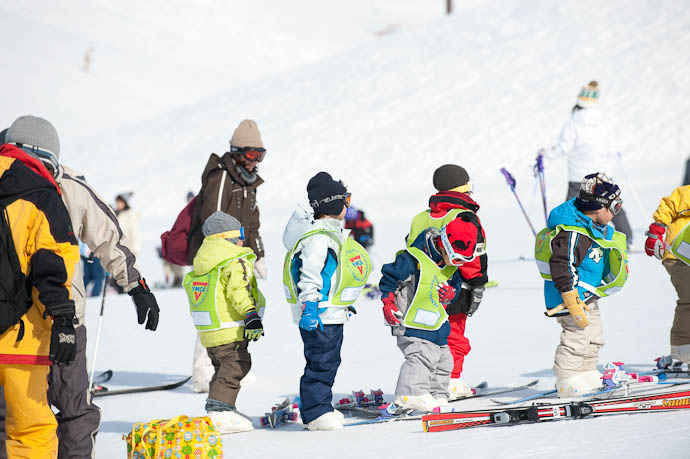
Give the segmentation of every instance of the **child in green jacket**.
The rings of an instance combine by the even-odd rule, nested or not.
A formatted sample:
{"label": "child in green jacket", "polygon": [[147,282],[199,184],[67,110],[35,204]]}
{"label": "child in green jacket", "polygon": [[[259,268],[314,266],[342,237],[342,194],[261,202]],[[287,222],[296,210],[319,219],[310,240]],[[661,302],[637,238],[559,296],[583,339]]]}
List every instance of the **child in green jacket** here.
{"label": "child in green jacket", "polygon": [[251,368],[251,357],[248,351],[248,340],[257,340],[264,334],[261,318],[265,301],[257,286],[253,270],[256,256],[250,248],[243,246],[244,232],[239,220],[222,212],[215,212],[206,219],[202,228],[205,238],[193,261],[193,270],[185,276],[184,285],[188,297],[192,319],[215,370],[210,386],[206,407],[209,416],[222,434],[253,430],[252,421],[236,411],[235,404],[241,381]]}

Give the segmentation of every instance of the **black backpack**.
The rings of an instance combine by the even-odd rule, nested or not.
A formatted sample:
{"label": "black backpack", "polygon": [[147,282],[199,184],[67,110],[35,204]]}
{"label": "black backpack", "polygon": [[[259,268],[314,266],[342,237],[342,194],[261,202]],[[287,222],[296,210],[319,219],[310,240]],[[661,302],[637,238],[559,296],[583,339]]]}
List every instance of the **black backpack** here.
{"label": "black backpack", "polygon": [[22,320],[32,303],[29,287],[26,276],[22,272],[8,220],[6,208],[0,205],[0,334],[20,322],[20,328],[17,341],[22,340],[24,333],[24,324]]}

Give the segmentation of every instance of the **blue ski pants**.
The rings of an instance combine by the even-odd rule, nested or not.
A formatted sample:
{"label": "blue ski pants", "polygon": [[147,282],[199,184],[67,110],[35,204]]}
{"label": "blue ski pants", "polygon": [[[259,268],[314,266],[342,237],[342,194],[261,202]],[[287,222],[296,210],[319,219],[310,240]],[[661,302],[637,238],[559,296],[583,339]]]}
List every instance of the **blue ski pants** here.
{"label": "blue ski pants", "polygon": [[299,330],[304,344],[304,354],[306,361],[304,373],[300,380],[300,394],[301,406],[300,411],[303,423],[307,424],[324,414],[333,411],[332,400],[332,388],[338,368],[341,362],[340,352],[343,340],[343,324],[324,325],[323,331],[319,328],[313,331]]}

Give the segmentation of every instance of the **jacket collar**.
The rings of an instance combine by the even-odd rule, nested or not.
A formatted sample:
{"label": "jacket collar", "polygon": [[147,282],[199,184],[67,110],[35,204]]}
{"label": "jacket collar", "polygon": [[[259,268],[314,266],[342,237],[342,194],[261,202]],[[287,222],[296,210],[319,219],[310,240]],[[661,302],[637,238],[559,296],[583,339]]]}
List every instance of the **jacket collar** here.
{"label": "jacket collar", "polygon": [[60,190],[53,176],[44,165],[41,160],[29,154],[17,147],[11,144],[5,144],[0,147],[0,155],[13,158],[19,161],[25,165],[35,173],[41,176],[50,182],[60,195]]}
{"label": "jacket collar", "polygon": [[451,191],[441,191],[431,196],[429,200],[429,208],[430,206],[432,216],[437,216],[434,214],[444,214],[453,209],[465,209],[476,213],[479,210],[480,206],[466,193]]}

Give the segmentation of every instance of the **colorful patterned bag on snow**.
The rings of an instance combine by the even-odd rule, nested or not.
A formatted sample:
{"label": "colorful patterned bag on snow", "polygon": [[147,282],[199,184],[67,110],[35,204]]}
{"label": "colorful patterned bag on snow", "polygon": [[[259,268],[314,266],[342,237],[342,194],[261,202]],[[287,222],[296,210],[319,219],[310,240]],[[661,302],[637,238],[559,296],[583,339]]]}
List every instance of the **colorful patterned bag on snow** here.
{"label": "colorful patterned bag on snow", "polygon": [[206,417],[198,417],[192,418],[182,415],[169,420],[155,420],[145,423],[135,423],[130,434],[123,435],[123,440],[127,440],[127,459],[148,459],[169,458],[192,459],[222,459],[223,455],[221,438],[210,419]]}

